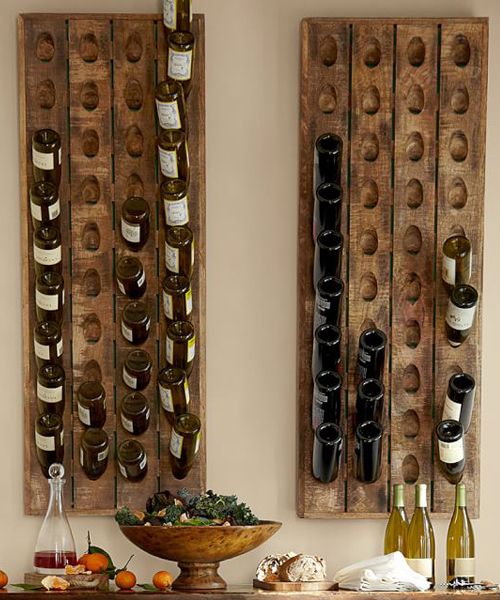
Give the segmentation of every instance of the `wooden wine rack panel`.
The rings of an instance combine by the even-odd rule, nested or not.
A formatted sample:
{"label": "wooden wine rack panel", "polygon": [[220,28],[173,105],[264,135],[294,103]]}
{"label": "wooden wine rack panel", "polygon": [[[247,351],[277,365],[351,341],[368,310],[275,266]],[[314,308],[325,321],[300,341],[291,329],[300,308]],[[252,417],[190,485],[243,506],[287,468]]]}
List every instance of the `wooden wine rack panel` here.
{"label": "wooden wine rack panel", "polygon": [[[440,474],[433,446],[433,430],[440,416],[450,374],[462,370],[472,373],[477,383],[473,421],[465,440],[467,459],[464,481],[467,485],[471,515],[479,517],[479,471],[481,360],[481,311],[488,29],[488,19],[346,19],[312,18],[302,22],[302,43],[298,292],[298,470],[297,513],[303,517],[317,518],[338,517],[365,518],[385,517],[390,509],[390,487],[392,483],[429,483],[433,516],[447,516],[453,505],[454,487]],[[344,462],[337,482],[323,484],[312,477],[311,465],[314,434],[311,425],[312,381],[311,370],[315,294],[312,283],[314,248],[312,236],[314,143],[318,136],[329,131],[342,137],[344,145],[342,180],[344,199],[342,230],[345,239],[342,276],[346,287],[342,325],[344,356],[345,419],[342,424],[346,435]],[[385,430],[382,475],[375,484],[362,484],[354,478],[353,463],[355,398],[354,378],[359,334],[374,324],[387,334]],[[460,348],[452,348],[446,340],[444,325],[447,297],[441,282],[441,249],[444,240],[454,232],[464,232],[473,244],[473,284],[481,295],[473,332]],[[408,491],[406,501],[411,513],[414,495]]]}
{"label": "wooden wine rack panel", "polygon": [[[161,15],[129,14],[78,15],[66,14],[28,14],[19,16],[22,247],[23,255],[23,299],[25,427],[25,513],[38,514],[46,509],[48,487],[38,465],[34,445],[34,423],[36,416],[36,373],[32,334],[35,323],[34,278],[31,224],[28,191],[33,180],[31,165],[31,138],[34,131],[51,126],[62,137],[61,225],[66,303],[63,328],[66,393],[65,428],[66,506],[70,513],[112,514],[117,506],[143,507],[148,496],[158,489],[186,487],[197,492],[205,488],[206,457],[205,440],[205,132],[204,77],[204,16],[195,14],[193,21],[196,47],[193,88],[187,103],[188,112],[191,171],[189,194],[191,225],[196,243],[195,268],[193,278],[193,321],[197,337],[197,355],[189,383],[193,411],[200,416],[203,424],[202,441],[198,458],[188,477],[181,482],[172,477],[169,461],[170,425],[160,409],[155,376],[165,364],[165,320],[162,307],[161,284],[164,274],[164,221],[158,193],[159,176],[156,153],[155,84],[166,77],[166,36]],[[129,195],[141,195],[150,203],[152,223],[149,241],[137,255],[144,264],[148,289],[142,300],[148,304],[153,321],[149,337],[143,346],[153,358],[152,380],[144,392],[152,407],[150,427],[139,439],[148,453],[148,475],[141,483],[132,484],[118,474],[114,457],[117,445],[129,434],[123,430],[117,410],[126,391],[121,374],[123,359],[131,347],[120,333],[120,317],[126,299],[117,290],[114,278],[115,264],[127,250],[120,235],[121,204]],[[75,393],[85,379],[100,379],[107,393],[106,430],[110,438],[110,460],[106,473],[96,482],[89,481],[78,464],[79,443],[83,428],[77,416]]]}

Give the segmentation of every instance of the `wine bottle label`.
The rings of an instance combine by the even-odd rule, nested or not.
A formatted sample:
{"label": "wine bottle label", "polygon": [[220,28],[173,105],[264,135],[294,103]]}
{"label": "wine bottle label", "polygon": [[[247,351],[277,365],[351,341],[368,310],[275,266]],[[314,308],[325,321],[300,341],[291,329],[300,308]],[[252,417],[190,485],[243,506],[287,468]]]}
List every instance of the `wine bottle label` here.
{"label": "wine bottle label", "polygon": [[445,402],[443,407],[442,420],[452,420],[459,421],[461,412],[461,404],[455,402],[448,396],[446,396]]}
{"label": "wine bottle label", "polygon": [[175,80],[182,81],[187,81],[191,78],[192,62],[193,54],[192,50],[186,51],[177,51],[169,48],[168,57],[168,77]]}
{"label": "wine bottle label", "polygon": [[463,438],[459,438],[461,439],[453,442],[444,442],[438,439],[439,453],[439,458],[443,463],[452,464],[459,462],[464,459],[464,449]]}
{"label": "wine bottle label", "polygon": [[174,355],[174,343],[172,339],[168,337],[166,339],[166,359],[169,364],[173,365]]}
{"label": "wine bottle label", "polygon": [[194,335],[193,338],[192,338],[188,340],[187,351],[187,361],[188,363],[194,360],[195,356],[196,339]]}
{"label": "wine bottle label", "polygon": [[59,307],[58,294],[45,294],[36,289],[35,294],[36,305],[40,308],[47,311],[53,311],[58,310]]}
{"label": "wine bottle label", "polygon": [[413,570],[427,578],[432,577],[433,565],[433,559],[429,558],[406,558],[407,563]]}
{"label": "wine bottle label", "polygon": [[176,30],[176,0],[163,0],[163,19],[165,27],[172,30]]}
{"label": "wine bottle label", "polygon": [[54,155],[52,152],[46,153],[36,150],[33,146],[32,151],[32,157],[33,165],[38,168],[42,170],[50,170],[54,169]]}
{"label": "wine bottle label", "polygon": [[35,431],[35,438],[36,446],[41,450],[49,452],[51,451],[55,451],[55,436],[44,436]]}
{"label": "wine bottle label", "polygon": [[455,285],[456,277],[456,260],[447,256],[447,255],[443,253],[442,270],[442,275],[443,281],[451,285]]}
{"label": "wine bottle label", "polygon": [[60,214],[60,204],[59,197],[54,204],[50,205],[49,204],[48,210],[49,220],[53,220],[57,218]]}
{"label": "wine bottle label", "polygon": [[137,385],[137,378],[130,375],[124,366],[123,368],[122,375],[124,383],[129,387],[133,389],[136,389]]}
{"label": "wine bottle label", "polygon": [[78,416],[81,422],[85,425],[89,426],[91,425],[90,410],[90,409],[83,407],[79,402],[77,403],[78,407]]}
{"label": "wine bottle label", "polygon": [[31,214],[34,220],[42,221],[42,211],[41,206],[37,205],[32,201],[30,202],[31,208]]}
{"label": "wine bottle label", "polygon": [[476,308],[476,306],[468,308],[462,308],[458,307],[450,300],[448,304],[448,307],[446,315],[446,322],[451,328],[459,331],[463,331],[468,329],[472,326],[474,319]]}
{"label": "wine bottle label", "polygon": [[106,449],[98,453],[97,457],[97,461],[100,462],[104,460],[108,457],[109,453],[109,447],[106,448]]}
{"label": "wine bottle label", "polygon": [[172,129],[178,130],[182,128],[180,114],[177,100],[170,102],[162,102],[157,99],[156,102],[157,111],[160,127],[167,130]]}
{"label": "wine bottle label", "polygon": [[141,461],[138,466],[139,466],[139,470],[143,471],[142,470],[146,467],[147,460],[147,456],[145,455]]}
{"label": "wine bottle label", "polygon": [[50,346],[48,345],[42,344],[40,343],[36,340],[34,340],[34,349],[36,357],[37,357],[43,360],[50,360]]}
{"label": "wine bottle label", "polygon": [[164,410],[168,412],[174,412],[174,408],[173,403],[172,394],[170,389],[166,389],[159,385],[159,389],[161,404]]}
{"label": "wine bottle label", "polygon": [[187,377],[184,382],[184,387],[185,399],[186,405],[189,405],[190,401],[190,395],[188,383]]}
{"label": "wine bottle label", "polygon": [[167,270],[168,270],[174,273],[179,273],[179,249],[172,247],[165,241],[165,262]]}
{"label": "wine bottle label", "polygon": [[61,245],[53,249],[45,249],[39,248],[34,244],[34,260],[38,263],[46,266],[50,266],[58,264],[61,260]]}
{"label": "wine bottle label", "polygon": [[119,470],[123,477],[127,479],[128,479],[128,476],[126,468],[119,462],[118,463]]}
{"label": "wine bottle label", "polygon": [[364,349],[363,348],[359,348],[358,355],[358,359],[361,361],[370,362],[371,358],[370,354]]}
{"label": "wine bottle label", "polygon": [[314,395],[313,397],[314,401],[319,407],[323,407],[323,405],[327,402],[328,398],[328,396],[322,393],[317,390],[314,390]]}
{"label": "wine bottle label", "polygon": [[167,201],[166,199],[164,203],[165,207],[166,222],[168,226],[180,226],[188,224],[189,220],[188,201],[187,197],[185,197],[175,201]]}
{"label": "wine bottle label", "polygon": [[168,178],[178,178],[178,169],[177,154],[176,150],[166,150],[160,147],[158,147],[161,173]]}
{"label": "wine bottle label", "polygon": [[454,576],[458,578],[463,577],[475,577],[475,558],[454,558]]}
{"label": "wine bottle label", "polygon": [[130,328],[122,321],[121,329],[123,337],[127,340],[132,343],[133,341],[133,333],[131,328]]}
{"label": "wine bottle label", "polygon": [[131,224],[126,221],[122,218],[121,223],[121,232],[124,239],[130,242],[135,243],[140,243],[140,224]]}
{"label": "wine bottle label", "polygon": [[176,431],[172,429],[170,444],[170,451],[172,455],[179,459],[181,458],[182,449],[183,445],[183,437],[176,432]]}
{"label": "wine bottle label", "polygon": [[121,417],[121,421],[123,426],[125,430],[133,434],[134,432],[133,422],[122,414]]}
{"label": "wine bottle label", "polygon": [[123,294],[126,295],[126,291],[124,285],[118,280],[117,279],[117,283],[119,291]]}
{"label": "wine bottle label", "polygon": [[164,291],[163,292],[163,299],[164,313],[167,319],[173,320],[173,300],[172,296]]}
{"label": "wine bottle label", "polygon": [[137,281],[137,286],[140,287],[145,283],[146,277],[145,271],[143,271],[142,274]]}
{"label": "wine bottle label", "polygon": [[328,310],[331,308],[331,303],[329,300],[324,298],[318,295],[317,300],[317,305],[319,309]]}
{"label": "wine bottle label", "polygon": [[192,291],[190,287],[185,294],[186,311],[186,315],[187,315],[191,314],[192,310]]}
{"label": "wine bottle label", "polygon": [[63,353],[63,342],[62,338],[57,342],[56,349],[56,356],[58,357],[62,355]]}
{"label": "wine bottle label", "polygon": [[53,388],[49,388],[44,386],[39,382],[37,382],[37,397],[42,401],[50,404],[60,402],[63,400],[63,386]]}

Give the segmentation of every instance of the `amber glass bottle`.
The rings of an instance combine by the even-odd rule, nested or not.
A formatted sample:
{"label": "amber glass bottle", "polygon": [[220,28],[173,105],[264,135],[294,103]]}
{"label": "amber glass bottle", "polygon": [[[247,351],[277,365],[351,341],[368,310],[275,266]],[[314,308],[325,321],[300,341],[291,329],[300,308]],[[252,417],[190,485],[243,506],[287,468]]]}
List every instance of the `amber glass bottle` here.
{"label": "amber glass bottle", "polygon": [[64,283],[62,275],[60,273],[48,271],[43,273],[36,278],[35,294],[36,312],[38,322],[45,321],[54,321],[61,324],[63,317],[64,295]]}
{"label": "amber glass bottle", "polygon": [[152,361],[150,355],[145,351],[140,349],[130,351],[124,361],[122,375],[124,383],[133,390],[140,391],[146,388],[150,381],[152,368]]}
{"label": "amber glass bottle", "polygon": [[121,293],[132,299],[137,299],[143,296],[147,287],[147,283],[144,268],[141,262],[138,258],[130,256],[123,256],[118,262],[116,268],[116,273],[117,285]]}
{"label": "amber glass bottle", "polygon": [[163,304],[165,317],[170,320],[182,321],[189,320],[192,312],[192,292],[190,282],[188,278],[182,275],[170,275],[165,278],[162,285],[163,289]]}
{"label": "amber glass bottle", "polygon": [[35,439],[37,458],[45,477],[49,478],[48,468],[54,463],[63,463],[64,457],[64,434],[62,417],[55,413],[50,414],[43,414],[36,419],[35,428]]}
{"label": "amber glass bottle", "polygon": [[85,381],[79,386],[77,394],[77,399],[78,415],[80,420],[84,425],[95,428],[102,428],[106,421],[106,393],[104,388],[100,382],[94,381]]}
{"label": "amber glass bottle", "polygon": [[192,467],[200,446],[201,432],[201,424],[200,419],[195,415],[190,413],[186,413],[176,417],[171,435],[170,447],[172,472],[176,479],[184,479],[188,474]]}
{"label": "amber glass bottle", "polygon": [[161,129],[168,130],[182,130],[187,134],[187,122],[186,107],[183,87],[180,82],[173,80],[167,80],[159,83],[156,88],[155,94],[158,122]]}
{"label": "amber glass bottle", "polygon": [[53,271],[60,273],[62,272],[62,259],[61,236],[59,229],[49,225],[44,225],[37,229],[33,237],[33,247],[35,266],[35,274],[39,275],[44,272]]}
{"label": "amber glass bottle", "polygon": [[195,39],[193,34],[188,31],[178,31],[168,34],[168,66],[167,70],[168,78],[177,81],[181,82],[187,99],[191,90],[194,61]]}
{"label": "amber glass bottle", "polygon": [[90,480],[96,480],[100,478],[106,470],[108,464],[109,446],[109,438],[104,430],[96,428],[89,428],[83,433],[80,444],[80,464],[84,472]]}
{"label": "amber glass bottle", "polygon": [[158,375],[158,387],[161,404],[170,423],[173,424],[175,416],[188,412],[190,399],[188,381],[185,371],[183,369],[172,367],[168,367],[161,370]]}
{"label": "amber glass bottle", "polygon": [[55,185],[49,181],[41,181],[33,184],[30,189],[30,209],[34,231],[43,225],[51,225],[57,227],[59,226],[60,206],[58,191]]}
{"label": "amber glass bottle", "polygon": [[148,469],[147,457],[146,452],[142,444],[136,440],[129,439],[122,442],[119,446],[117,452],[117,457],[119,470],[122,476],[132,482],[136,482],[140,481],[146,476]]}
{"label": "amber glass bottle", "polygon": [[148,337],[151,325],[151,318],[147,307],[145,303],[141,301],[134,301],[128,303],[123,309],[121,325],[121,329],[123,337],[132,344],[137,345],[142,344]]}
{"label": "amber glass bottle", "polygon": [[167,327],[166,344],[166,359],[168,366],[175,367],[185,370],[188,378],[193,368],[195,353],[196,338],[193,325],[187,321],[174,321]]}
{"label": "amber glass bottle", "polygon": [[120,408],[120,417],[123,428],[128,432],[135,435],[140,435],[148,429],[150,421],[150,416],[151,412],[148,400],[139,392],[134,392],[125,396],[122,401]]}
{"label": "amber glass bottle", "polygon": [[160,134],[158,142],[158,148],[160,168],[163,177],[167,179],[181,179],[189,183],[189,159],[185,133],[180,130],[163,130]]}
{"label": "amber glass bottle", "polygon": [[48,363],[60,363],[63,352],[63,343],[61,329],[58,323],[51,321],[45,321],[36,325],[34,329],[34,349],[37,366],[40,367]]}
{"label": "amber glass bottle", "polygon": [[144,198],[138,197],[128,197],[122,205],[121,226],[121,230],[122,236],[128,247],[134,251],[139,251],[146,243],[148,239],[150,230],[150,208],[148,203]]}
{"label": "amber glass bottle", "polygon": [[166,28],[171,31],[190,31],[192,19],[192,0],[163,0],[163,20]]}
{"label": "amber glass bottle", "polygon": [[59,364],[53,363],[48,363],[39,368],[37,375],[37,406],[39,414],[45,414],[56,413],[62,416],[65,406],[65,373],[63,368]]}
{"label": "amber glass bottle", "polygon": [[35,132],[32,139],[32,151],[33,173],[35,182],[44,181],[51,181],[58,189],[60,184],[62,155],[61,148],[61,140],[58,133],[50,129],[43,129]]}
{"label": "amber glass bottle", "polygon": [[194,266],[194,239],[193,234],[190,228],[184,226],[182,227],[172,227],[167,229],[165,244],[165,258],[166,268],[169,273],[174,274],[182,275],[190,279],[192,275]]}
{"label": "amber glass bottle", "polygon": [[162,184],[160,188],[160,194],[164,207],[165,223],[167,227],[183,226],[189,224],[189,213],[187,187],[186,181],[179,179],[167,179]]}

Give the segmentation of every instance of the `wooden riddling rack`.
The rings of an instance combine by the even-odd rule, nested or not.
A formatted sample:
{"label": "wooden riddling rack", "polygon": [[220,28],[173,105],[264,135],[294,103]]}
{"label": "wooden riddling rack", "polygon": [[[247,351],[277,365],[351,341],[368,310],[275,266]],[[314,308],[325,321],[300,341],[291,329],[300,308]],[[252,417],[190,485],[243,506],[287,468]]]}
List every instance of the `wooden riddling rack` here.
{"label": "wooden riddling rack", "polygon": [[[430,483],[430,508],[436,517],[448,516],[453,506],[454,488],[440,473],[433,448],[434,426],[440,419],[449,376],[462,370],[474,375],[477,385],[473,421],[465,439],[467,463],[464,475],[471,516],[479,517],[480,402],[481,374],[481,310],[488,28],[488,19],[350,19],[310,18],[302,22],[302,43],[298,289],[298,482],[297,513],[303,517],[319,518],[338,517],[365,518],[385,517],[390,509],[391,483]],[[340,135],[344,144],[342,180],[344,195],[342,230],[345,240],[342,275],[346,288],[343,305],[342,333],[344,358],[345,413],[342,426],[347,436],[340,478],[328,485],[312,477],[311,464],[314,431],[310,425],[313,388],[311,364],[315,296],[312,283],[314,248],[312,236],[314,142],[319,135],[330,132]],[[379,481],[366,485],[356,481],[353,472],[355,390],[354,380],[359,334],[374,325],[387,333],[389,350],[386,357],[383,468]],[[480,293],[479,309],[469,339],[459,348],[451,348],[446,339],[444,324],[448,297],[441,282],[442,242],[455,232],[465,234],[473,245],[473,271],[471,283]],[[407,489],[405,502],[412,513],[414,493]]]}
{"label": "wooden riddling rack", "polygon": [[[35,323],[34,278],[31,225],[28,190],[33,181],[31,163],[31,138],[34,131],[49,127],[60,133],[62,139],[61,226],[63,245],[63,273],[67,298],[63,326],[66,385],[65,433],[66,507],[69,512],[87,514],[112,514],[119,505],[142,509],[148,496],[158,489],[187,488],[196,492],[205,489],[206,458],[205,449],[205,153],[204,16],[195,14],[192,25],[196,43],[192,91],[187,102],[191,177],[189,186],[190,222],[196,243],[195,268],[192,280],[193,298],[192,320],[197,336],[195,365],[189,380],[192,411],[200,416],[203,425],[200,452],[188,477],[180,482],[172,477],[169,462],[170,427],[157,398],[156,372],[165,365],[165,319],[162,306],[161,283],[165,275],[163,207],[159,201],[154,89],[157,82],[166,78],[166,37],[161,15],[133,14],[28,14],[19,16],[22,250],[23,254],[23,298],[25,429],[25,512],[30,515],[45,512],[49,488],[37,462],[33,434],[36,415],[36,372],[32,334]],[[127,300],[119,294],[114,279],[114,265],[127,250],[121,237],[119,224],[121,205],[129,195],[141,195],[150,203],[152,219],[149,241],[137,255],[144,264],[148,289],[143,299],[151,309],[152,323],[149,337],[143,346],[154,360],[151,382],[143,393],[150,402],[152,413],[149,429],[139,438],[148,453],[148,474],[141,483],[130,483],[117,473],[114,449],[126,437],[133,437],[123,430],[117,411],[126,390],[121,377],[122,361],[132,347],[120,334],[120,313]],[[88,480],[78,462],[78,448],[83,428],[77,416],[75,394],[82,380],[100,378],[107,395],[107,420],[104,428],[110,437],[110,458],[106,473],[96,482]]]}

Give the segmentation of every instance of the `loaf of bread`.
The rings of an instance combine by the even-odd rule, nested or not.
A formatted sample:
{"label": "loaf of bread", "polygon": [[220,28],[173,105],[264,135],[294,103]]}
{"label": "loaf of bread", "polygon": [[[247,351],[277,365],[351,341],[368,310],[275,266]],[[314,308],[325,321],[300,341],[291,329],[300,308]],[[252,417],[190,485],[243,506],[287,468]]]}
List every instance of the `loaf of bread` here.
{"label": "loaf of bread", "polygon": [[275,582],[279,581],[278,571],[281,565],[296,555],[293,551],[288,553],[268,555],[261,561],[257,568],[256,574],[256,578],[261,581],[270,582]]}
{"label": "loaf of bread", "polygon": [[322,581],[326,579],[326,563],[323,557],[300,554],[290,558],[279,566],[278,573],[279,581],[288,582],[299,582]]}

